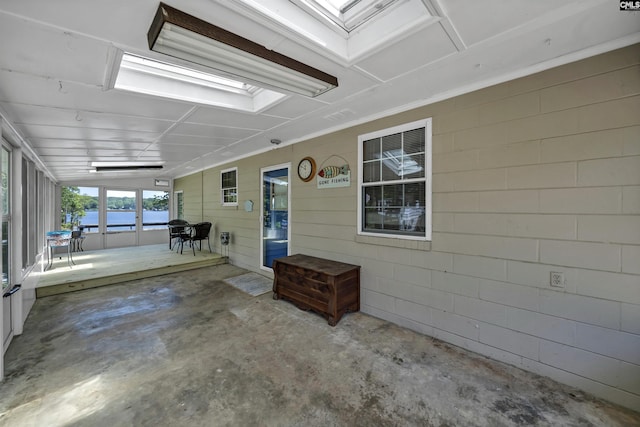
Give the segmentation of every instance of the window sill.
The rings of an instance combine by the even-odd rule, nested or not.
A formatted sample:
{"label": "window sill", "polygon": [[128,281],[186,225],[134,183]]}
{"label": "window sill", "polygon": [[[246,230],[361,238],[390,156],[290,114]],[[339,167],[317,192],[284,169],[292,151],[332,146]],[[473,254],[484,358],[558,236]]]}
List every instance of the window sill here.
{"label": "window sill", "polygon": [[423,240],[414,240],[390,237],[381,237],[365,235],[360,235],[356,234],[355,239],[357,243],[371,244],[374,245],[408,249],[412,249],[426,251],[431,251],[432,242]]}

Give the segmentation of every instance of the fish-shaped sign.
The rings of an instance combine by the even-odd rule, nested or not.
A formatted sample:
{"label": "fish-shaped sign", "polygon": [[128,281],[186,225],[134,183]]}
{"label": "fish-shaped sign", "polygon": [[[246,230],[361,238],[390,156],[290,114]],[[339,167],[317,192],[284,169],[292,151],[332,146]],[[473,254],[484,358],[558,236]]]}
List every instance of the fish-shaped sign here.
{"label": "fish-shaped sign", "polygon": [[348,174],[349,170],[349,165],[344,165],[340,167],[336,166],[327,166],[323,168],[318,172],[318,176],[328,179],[333,178],[339,175],[344,175]]}

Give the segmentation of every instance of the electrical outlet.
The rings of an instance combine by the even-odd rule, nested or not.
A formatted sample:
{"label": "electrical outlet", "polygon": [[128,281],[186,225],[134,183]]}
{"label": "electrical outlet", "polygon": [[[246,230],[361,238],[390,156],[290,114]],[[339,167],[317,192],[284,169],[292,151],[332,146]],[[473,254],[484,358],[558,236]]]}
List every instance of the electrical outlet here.
{"label": "electrical outlet", "polygon": [[565,281],[564,278],[564,274],[561,272],[551,272],[550,275],[550,286],[555,287],[564,288]]}

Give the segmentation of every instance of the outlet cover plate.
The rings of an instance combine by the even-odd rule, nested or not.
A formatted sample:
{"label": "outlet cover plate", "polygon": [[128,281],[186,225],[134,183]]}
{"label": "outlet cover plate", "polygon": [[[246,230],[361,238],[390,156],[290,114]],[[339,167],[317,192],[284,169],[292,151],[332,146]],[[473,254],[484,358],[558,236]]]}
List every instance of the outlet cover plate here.
{"label": "outlet cover plate", "polygon": [[551,272],[550,275],[550,285],[551,287],[564,288],[565,281],[564,277],[564,273],[560,272]]}

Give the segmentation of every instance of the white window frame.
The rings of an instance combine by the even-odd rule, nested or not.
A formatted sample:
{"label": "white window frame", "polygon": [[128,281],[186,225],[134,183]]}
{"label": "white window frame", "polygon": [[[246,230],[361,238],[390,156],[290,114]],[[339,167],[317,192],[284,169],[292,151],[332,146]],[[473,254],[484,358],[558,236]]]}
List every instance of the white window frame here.
{"label": "white window frame", "polygon": [[[220,171],[220,192],[221,202],[223,206],[238,206],[238,197],[239,193],[238,188],[238,168],[236,167],[225,169]],[[233,172],[235,173],[235,187],[227,187],[226,189],[223,185],[223,174]],[[225,190],[231,189],[235,188],[236,200],[235,202],[229,202],[225,200]]]}
{"label": "white window frame", "polygon": [[173,211],[170,215],[170,219],[184,219],[184,194],[183,190],[177,190],[173,192]]}
{"label": "white window frame", "polygon": [[[358,164],[359,168],[358,179],[358,206],[357,235],[388,238],[427,241],[431,241],[432,237],[432,118],[425,119],[369,133],[358,136]],[[382,185],[386,183],[403,183],[402,179],[395,181],[378,181],[373,183],[369,182],[365,184],[363,178],[364,169],[363,164],[364,155],[363,150],[364,142],[370,140],[413,130],[424,127],[425,131],[425,157],[424,162],[425,174],[424,178],[414,179],[409,180],[406,182],[424,182],[425,190],[424,234],[418,235],[397,234],[390,231],[373,232],[369,230],[363,231],[363,218],[364,214],[363,197],[363,188],[371,186]]]}

